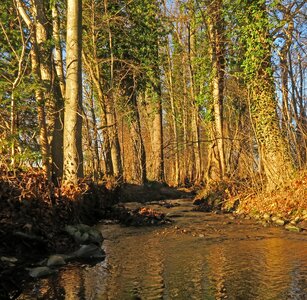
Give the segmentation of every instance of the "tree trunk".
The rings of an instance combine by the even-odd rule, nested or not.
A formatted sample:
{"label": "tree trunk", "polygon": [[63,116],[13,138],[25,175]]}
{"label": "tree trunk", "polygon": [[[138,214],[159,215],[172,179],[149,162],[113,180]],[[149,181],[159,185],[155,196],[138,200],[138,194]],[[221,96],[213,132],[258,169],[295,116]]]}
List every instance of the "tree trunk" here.
{"label": "tree trunk", "polygon": [[100,159],[99,155],[98,142],[98,133],[96,116],[94,104],[94,97],[91,92],[90,107],[90,111],[92,120],[93,140],[93,146],[92,144],[93,150],[93,156],[94,160],[93,164],[94,168],[93,173],[94,171],[94,179],[96,180],[100,178],[102,174],[101,173]]}
{"label": "tree trunk", "polygon": [[53,182],[57,184],[59,178],[62,178],[63,174],[63,132],[64,110],[65,86],[65,82],[63,61],[62,52],[60,32],[60,22],[58,14],[58,8],[56,3],[53,3],[52,8],[52,17],[54,46],[53,57],[54,68],[58,83],[56,87],[57,89],[53,99],[54,103],[53,122],[53,126],[51,146],[52,170]]}
{"label": "tree trunk", "polygon": [[82,142],[82,112],[81,108],[82,104],[82,78],[81,71],[82,25],[82,5],[81,0],[67,0],[67,29],[66,52],[66,63],[67,67],[66,78],[66,92],[64,118],[64,172],[63,185],[78,184],[78,178],[83,177],[83,165]]}
{"label": "tree trunk", "polygon": [[15,137],[17,126],[16,104],[16,98],[15,100],[14,89],[12,92],[11,98],[10,117],[10,132],[12,140],[11,141],[11,161],[10,163],[14,173],[15,175],[16,160],[15,156],[16,152],[16,148],[15,150],[16,144],[16,140],[15,142],[16,137]]}
{"label": "tree trunk", "polygon": [[[107,22],[110,54],[110,88],[107,96],[105,99],[107,121],[109,132],[110,143],[111,149],[111,154],[113,166],[114,176],[117,177],[123,177],[123,168],[121,158],[121,152],[118,134],[118,127],[116,113],[115,109],[114,86],[114,63],[113,44],[113,40],[112,33],[110,25],[109,18],[107,18]],[[104,0],[104,8],[106,15],[108,12],[108,1]]]}
{"label": "tree trunk", "polygon": [[104,97],[106,106],[106,118],[108,129],[108,135],[110,146],[111,156],[111,160],[113,167],[113,175],[116,177],[121,177],[123,172],[122,168],[121,155],[118,133],[117,121],[114,107],[113,103],[113,99],[110,94],[110,98],[106,97]]}
{"label": "tree trunk", "polygon": [[220,179],[224,178],[226,170],[225,156],[224,145],[223,122],[223,102],[224,80],[224,71],[225,65],[224,60],[223,29],[223,22],[221,14],[222,12],[222,0],[218,0],[210,5],[209,31],[211,52],[212,74],[212,86],[213,108],[214,113],[215,133],[216,143],[218,151],[218,156],[220,172]]}
{"label": "tree trunk", "polygon": [[168,74],[168,84],[169,84],[168,88],[170,100],[171,108],[171,112],[172,128],[175,147],[174,151],[175,151],[174,172],[174,178],[173,178],[175,186],[178,186],[180,181],[180,173],[179,168],[180,170],[179,159],[179,148],[178,133],[176,117],[175,104],[173,86],[173,79],[172,68],[171,55],[169,47],[169,41],[167,47],[168,69],[169,67]]}
{"label": "tree trunk", "polygon": [[62,49],[61,44],[60,29],[58,11],[57,4],[55,3],[52,7],[53,32],[54,46],[54,53],[53,57],[56,73],[58,78],[62,96],[63,100],[65,96],[65,81],[63,64]]}
{"label": "tree trunk", "polygon": [[133,179],[139,184],[144,184],[147,180],[146,159],[146,155],[144,143],[141,131],[140,118],[137,101],[137,92],[136,94],[134,79],[129,76],[126,80],[126,92],[129,99],[128,102],[128,106],[130,110],[128,118],[129,125],[130,129],[133,148],[134,163],[132,167],[133,167]]}
{"label": "tree trunk", "polygon": [[[257,57],[257,61],[258,65],[249,81],[250,101],[250,108],[259,148],[259,154],[264,167],[264,171],[268,181],[267,188],[271,190],[277,187],[286,185],[292,175],[294,170],[290,153],[279,126],[279,122],[276,109],[277,107],[277,102],[275,97],[274,84],[271,73],[271,47],[268,35],[269,31],[266,24],[267,14],[265,4],[257,6],[258,11],[257,18],[252,17],[249,21],[255,24],[260,24],[261,26],[257,33],[262,39],[254,38],[251,51],[254,49],[261,49],[262,57]],[[254,10],[251,16],[255,16]]]}
{"label": "tree trunk", "polygon": [[163,151],[163,141],[162,118],[162,112],[161,93],[161,89],[159,84],[155,84],[153,88],[153,99],[151,99],[152,113],[153,111],[152,129],[151,133],[152,137],[153,164],[153,179],[157,181],[164,181],[164,174]]}
{"label": "tree trunk", "polygon": [[47,32],[45,26],[46,23],[45,16],[43,9],[43,3],[38,0],[32,8],[34,22],[27,14],[22,3],[18,0],[17,3],[17,7],[20,14],[31,32],[31,44],[32,42],[31,55],[32,71],[39,86],[36,88],[35,95],[38,107],[38,119],[40,130],[40,141],[43,169],[49,181],[51,179],[50,156],[50,150],[46,120],[45,103],[46,101],[43,89],[44,80],[49,83],[49,87],[45,96],[50,97],[50,81],[51,83],[50,71],[48,71],[48,67],[47,60],[50,53],[45,49],[47,40]]}
{"label": "tree trunk", "polygon": [[199,183],[201,179],[201,160],[200,147],[199,128],[198,124],[199,112],[199,108],[195,96],[195,86],[194,82],[195,82],[193,66],[196,51],[195,46],[195,30],[194,21],[192,18],[189,30],[189,41],[188,39],[189,44],[188,51],[189,49],[188,55],[189,55],[188,59],[189,65],[188,65],[190,84],[191,108],[191,133],[192,137],[193,161],[192,173],[191,177],[194,182]]}

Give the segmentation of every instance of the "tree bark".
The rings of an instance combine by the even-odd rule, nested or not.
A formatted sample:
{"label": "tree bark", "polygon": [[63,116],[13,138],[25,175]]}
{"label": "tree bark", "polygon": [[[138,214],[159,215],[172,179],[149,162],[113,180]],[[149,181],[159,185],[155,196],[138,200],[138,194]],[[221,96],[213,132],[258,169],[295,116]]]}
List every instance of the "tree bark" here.
{"label": "tree bark", "polygon": [[174,171],[174,178],[173,178],[175,186],[178,186],[180,181],[180,172],[179,151],[179,146],[178,133],[176,117],[175,104],[174,94],[173,87],[173,77],[172,66],[171,55],[169,47],[169,43],[168,41],[167,49],[168,69],[169,67],[168,74],[168,88],[170,100],[171,108],[171,112],[172,128],[175,147],[174,152],[175,150]]}
{"label": "tree bark", "polygon": [[141,131],[140,116],[138,108],[137,97],[136,89],[134,80],[131,75],[128,75],[128,78],[126,78],[126,93],[128,97],[128,106],[130,110],[128,118],[128,124],[131,131],[131,136],[133,148],[134,163],[132,167],[133,167],[133,179],[139,184],[143,184],[147,181],[146,156],[145,148],[143,139]]}
{"label": "tree bark", "polygon": [[66,78],[66,92],[64,118],[64,171],[63,182],[64,186],[72,184],[75,185],[78,183],[78,178],[83,177],[83,165],[82,142],[82,81],[81,68],[82,34],[82,4],[81,0],[67,0],[67,29],[66,52],[66,63],[67,67]]}
{"label": "tree bark", "polygon": [[224,82],[224,70],[225,66],[224,59],[223,24],[223,20],[221,15],[222,9],[222,0],[218,0],[210,4],[209,21],[209,31],[211,52],[212,74],[212,88],[213,106],[214,116],[216,145],[217,145],[219,166],[220,172],[220,179],[224,178],[226,170],[225,154],[224,147],[223,118],[223,104]]}
{"label": "tree bark", "polygon": [[[114,176],[118,178],[123,176],[123,168],[121,158],[121,152],[118,134],[118,126],[115,108],[114,85],[114,61],[113,44],[113,40],[112,33],[110,25],[109,18],[107,18],[107,26],[109,42],[110,58],[110,86],[108,94],[105,98],[106,112],[110,143],[111,151],[111,155],[112,159]],[[108,12],[108,1],[104,0],[104,8],[106,15]]]}
{"label": "tree bark", "polygon": [[[29,17],[22,4],[19,0],[17,0],[17,7],[20,14],[31,32],[31,38],[30,38],[32,46],[31,51],[31,55],[32,71],[39,86],[36,88],[35,95],[38,107],[38,116],[40,137],[40,141],[42,160],[42,167],[49,181],[51,179],[50,156],[50,148],[48,138],[48,132],[47,128],[45,107],[46,97],[50,97],[50,84],[51,80],[50,73],[48,69],[47,58],[49,54],[45,44],[47,41],[47,36],[45,15],[43,9],[43,3],[39,1],[35,2],[35,4],[32,8],[33,20]],[[44,81],[49,84],[46,95],[44,95],[43,88]]]}
{"label": "tree bark", "polygon": [[200,144],[198,120],[199,116],[199,108],[195,96],[195,82],[193,66],[196,51],[195,44],[195,29],[194,20],[191,18],[188,33],[189,40],[188,38],[189,45],[188,50],[188,65],[190,84],[191,109],[191,132],[192,136],[193,162],[192,173],[191,177],[194,182],[199,183],[201,179],[201,163]]}
{"label": "tree bark", "polygon": [[157,84],[154,84],[152,92],[153,92],[153,99],[151,99],[152,112],[153,112],[152,129],[151,133],[152,137],[153,165],[153,179],[157,181],[164,181],[164,174],[163,151],[163,141],[162,118],[162,113],[161,92],[161,88],[158,82]]}

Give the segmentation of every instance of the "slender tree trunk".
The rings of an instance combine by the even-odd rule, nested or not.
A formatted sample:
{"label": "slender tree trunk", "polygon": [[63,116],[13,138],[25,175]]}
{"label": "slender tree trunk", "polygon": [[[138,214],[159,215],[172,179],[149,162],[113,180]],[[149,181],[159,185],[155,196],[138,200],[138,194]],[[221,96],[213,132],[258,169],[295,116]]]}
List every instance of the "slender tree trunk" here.
{"label": "slender tree trunk", "polygon": [[59,82],[62,97],[63,100],[65,96],[65,80],[63,64],[62,49],[61,45],[60,28],[58,12],[57,4],[55,3],[52,7],[53,32],[54,46],[54,53],[53,58],[56,72]]}
{"label": "slender tree trunk", "polygon": [[61,179],[63,175],[63,132],[64,110],[64,102],[60,88],[55,82],[54,93],[54,97],[53,102],[54,100],[53,114],[51,124],[53,126],[52,131],[52,138],[50,144],[52,168],[52,182],[58,185],[60,177]]}
{"label": "slender tree trunk", "polygon": [[65,85],[65,79],[62,52],[60,30],[60,21],[59,19],[57,3],[52,4],[52,20],[53,28],[54,50],[53,60],[54,60],[55,71],[59,83],[60,91],[54,100],[55,104],[54,121],[54,127],[52,140],[51,145],[52,167],[52,173],[54,177],[54,182],[57,182],[56,178],[62,178],[63,174],[63,134],[64,112]]}
{"label": "slender tree trunk", "polygon": [[[189,149],[189,139],[188,135],[190,130],[188,130],[189,118],[188,109],[189,111],[188,98],[188,93],[186,83],[187,83],[185,69],[183,66],[182,74],[183,96],[182,102],[183,100],[182,111],[182,116],[183,122],[182,126],[183,132],[182,131],[183,139],[183,145],[182,166],[182,175],[181,182],[186,183],[186,182],[191,180],[190,174],[189,173],[191,162],[191,152]],[[182,65],[185,66],[186,62],[185,60],[185,56],[183,54],[182,59]]]}
{"label": "slender tree trunk", "polygon": [[298,56],[299,64],[299,77],[301,88],[301,92],[299,92],[297,80],[296,76],[294,74],[293,69],[293,64],[292,62],[293,58],[290,52],[288,52],[289,75],[291,82],[291,92],[292,96],[290,100],[290,106],[291,114],[294,120],[297,125],[297,129],[295,133],[295,138],[297,154],[296,160],[298,163],[299,167],[306,165],[307,159],[307,144],[306,140],[307,132],[307,118],[306,111],[304,103],[303,95],[303,91],[302,91],[304,79],[301,64],[301,60]]}
{"label": "slender tree trunk", "polygon": [[[298,146],[298,151],[300,154],[301,160],[300,165],[301,167],[305,166],[306,168],[307,158],[307,118],[306,105],[303,96],[304,82],[303,63],[304,63],[301,57],[299,55],[298,60],[299,74],[300,82],[300,86],[299,88],[300,92],[300,96],[296,98],[298,98],[298,104],[300,111],[299,117],[298,120],[298,125],[299,129],[297,133],[297,137],[299,148]],[[306,69],[305,72],[306,74]]]}
{"label": "slender tree trunk", "polygon": [[[44,93],[41,87],[38,87],[35,92],[35,97],[37,102],[38,108],[37,107],[38,113],[38,117],[40,132],[40,142],[42,159],[42,163],[43,169],[48,179],[50,179],[51,174],[50,161],[50,148],[48,138],[47,124],[46,121],[45,102]],[[39,65],[38,52],[37,48],[37,44],[33,44],[32,47],[33,47],[31,51],[32,69],[34,73],[37,77],[38,82],[42,84],[41,79],[42,81]]]}
{"label": "slender tree trunk", "polygon": [[83,177],[83,165],[82,142],[82,118],[81,114],[82,110],[82,77],[81,73],[82,29],[82,5],[81,0],[67,0],[67,20],[66,63],[67,67],[66,78],[66,94],[65,101],[64,124],[64,174],[63,181],[64,185],[77,184],[78,182],[78,177]]}
{"label": "slender tree trunk", "polygon": [[154,169],[153,176],[154,180],[160,181],[164,181],[164,173],[163,150],[163,138],[162,121],[162,117],[161,88],[159,83],[154,85],[153,89],[154,97],[157,99],[153,99],[151,104],[153,113],[153,119],[152,126],[153,124],[152,133],[152,141],[153,159],[153,163]]}
{"label": "slender tree trunk", "polygon": [[[40,130],[40,141],[43,169],[49,181],[51,179],[50,156],[50,150],[46,120],[45,103],[46,99],[42,88],[43,84],[43,80],[45,80],[50,84],[51,80],[49,74],[47,64],[48,51],[45,44],[47,41],[47,32],[45,26],[45,15],[43,9],[43,3],[38,0],[32,8],[34,21],[28,16],[21,2],[17,0],[17,7],[20,14],[31,32],[31,41],[32,45],[31,52],[31,56],[32,70],[36,80],[39,85],[35,91],[35,95],[38,107],[38,119]],[[47,93],[47,97],[50,96],[50,85]]]}
{"label": "slender tree trunk", "polygon": [[224,63],[223,26],[223,22],[221,14],[222,12],[222,0],[218,0],[211,4],[210,5],[209,31],[210,39],[211,52],[212,74],[212,85],[213,107],[214,112],[215,132],[215,136],[217,140],[218,155],[219,159],[220,177],[222,179],[224,178],[226,170],[224,144],[223,121],[223,102],[224,80]]}
{"label": "slender tree trunk", "polygon": [[92,122],[93,138],[93,146],[94,168],[94,179],[96,180],[100,178],[101,176],[101,172],[100,161],[98,145],[98,133],[96,116],[94,104],[94,97],[92,93],[91,92],[90,106],[90,110]]}
{"label": "slender tree trunk", "polygon": [[110,141],[108,124],[107,115],[106,101],[103,93],[103,88],[101,85],[101,81],[100,76],[99,69],[92,65],[87,59],[85,54],[83,52],[83,60],[90,74],[92,80],[96,89],[98,97],[98,102],[100,106],[100,110],[101,112],[100,117],[100,121],[103,139],[103,146],[104,168],[104,172],[106,176],[114,176],[113,165],[111,150],[111,145]]}
{"label": "slender tree trunk", "polygon": [[105,102],[102,90],[101,91],[101,87],[98,91],[98,99],[100,106],[101,110],[100,119],[100,123],[102,128],[103,144],[103,148],[104,164],[105,168],[104,172],[106,176],[113,176],[114,174],[112,157],[111,148],[110,138],[109,134],[107,116],[107,110],[105,104]]}
{"label": "slender tree trunk", "polygon": [[189,72],[191,103],[191,127],[192,141],[193,157],[192,180],[198,183],[201,179],[201,165],[200,144],[198,120],[199,116],[198,105],[196,102],[195,93],[194,74],[193,65],[194,57],[196,52],[195,45],[195,35],[194,20],[191,20],[189,31],[189,55],[188,59],[189,63],[188,68]]}
{"label": "slender tree trunk", "polygon": [[11,143],[11,162],[10,162],[14,173],[15,173],[16,161],[15,154],[16,156],[16,151],[15,147],[16,147],[15,137],[17,126],[16,106],[16,101],[14,93],[14,91],[12,91],[11,99],[10,116],[10,132],[12,140]]}
{"label": "slender tree trunk", "polygon": [[175,151],[174,172],[174,183],[177,187],[178,186],[180,181],[180,173],[179,168],[180,170],[179,159],[179,149],[178,132],[176,118],[175,103],[173,87],[173,79],[172,68],[171,55],[168,43],[167,48],[168,67],[169,69],[168,74],[168,78],[169,88],[168,86],[170,100],[171,108],[171,112],[172,128],[174,139],[175,147]]}
{"label": "slender tree trunk", "polygon": [[[46,9],[42,0],[36,0],[35,13],[38,19],[37,26],[37,41],[40,57],[39,56],[41,79],[44,84],[48,83],[48,88],[44,92],[44,97],[45,109],[40,109],[39,116],[46,118],[46,129],[41,129],[42,134],[47,134],[48,140],[48,150],[50,158],[50,169],[53,181],[56,185],[58,183],[58,179],[62,177],[63,173],[63,106],[63,99],[65,91],[62,56],[60,43],[58,19],[57,10],[55,6],[52,12],[55,18],[52,25],[56,27],[52,28],[46,16]],[[54,68],[52,61],[52,49],[48,44],[52,32],[55,42],[54,57],[55,69],[58,76],[53,78]]]}
{"label": "slender tree trunk", "polygon": [[[105,97],[107,122],[109,131],[110,144],[111,148],[111,154],[113,166],[114,175],[117,177],[123,177],[123,170],[121,158],[121,153],[119,140],[118,133],[118,127],[116,113],[115,109],[114,86],[114,64],[113,43],[113,39],[110,25],[108,17],[107,20],[107,25],[109,42],[110,56],[110,88],[107,97]],[[104,5],[105,13],[108,14],[108,1],[104,0]]]}
{"label": "slender tree trunk", "polygon": [[111,98],[105,97],[106,109],[106,118],[108,129],[108,134],[110,146],[111,156],[111,160],[113,167],[113,173],[115,177],[121,177],[123,172],[122,168],[121,155],[118,133],[117,120],[113,103],[113,99],[111,94],[110,97]]}
{"label": "slender tree trunk", "polygon": [[133,168],[133,176],[135,181],[139,184],[143,184],[147,181],[146,156],[145,148],[143,139],[141,131],[140,117],[138,107],[137,98],[137,94],[135,88],[135,84],[134,79],[129,76],[126,80],[126,91],[128,98],[128,106],[130,109],[129,116],[128,116],[132,142],[133,148],[134,163]]}

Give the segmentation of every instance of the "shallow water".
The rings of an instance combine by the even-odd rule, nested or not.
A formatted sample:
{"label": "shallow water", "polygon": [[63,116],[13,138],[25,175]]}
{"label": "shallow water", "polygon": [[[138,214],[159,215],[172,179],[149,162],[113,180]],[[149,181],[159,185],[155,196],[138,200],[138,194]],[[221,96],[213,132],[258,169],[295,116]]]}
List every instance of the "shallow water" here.
{"label": "shallow water", "polygon": [[232,220],[227,216],[208,213],[192,212],[190,202],[186,200],[178,200],[180,206],[168,209],[155,205],[153,207],[175,215],[173,224],[166,227],[137,228],[114,225],[98,225],[106,239],[103,246],[107,254],[107,260],[94,266],[72,264],[60,269],[57,275],[28,284],[19,299],[112,299],[116,300],[127,299],[249,299],[307,299],[307,235],[303,233],[289,233],[280,228],[266,228],[247,220]]}

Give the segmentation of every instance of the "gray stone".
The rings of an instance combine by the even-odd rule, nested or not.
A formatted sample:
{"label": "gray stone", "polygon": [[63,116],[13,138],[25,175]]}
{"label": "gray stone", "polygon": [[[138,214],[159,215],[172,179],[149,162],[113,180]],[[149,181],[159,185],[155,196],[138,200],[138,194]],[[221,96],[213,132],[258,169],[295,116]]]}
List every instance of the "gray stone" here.
{"label": "gray stone", "polygon": [[74,236],[75,232],[76,234],[77,229],[76,227],[71,225],[67,225],[66,227],[65,225],[65,230],[69,235]]}
{"label": "gray stone", "polygon": [[103,237],[100,231],[94,228],[91,228],[89,232],[88,231],[90,240],[89,242],[97,243],[97,244],[101,245],[103,241]]}
{"label": "gray stone", "polygon": [[101,232],[96,229],[84,224],[79,224],[74,226],[70,225],[69,225],[65,227],[65,231],[71,235],[75,240],[78,243],[86,244],[93,243],[100,245],[102,244],[103,238]]}
{"label": "gray stone", "polygon": [[72,253],[72,256],[78,258],[99,258],[103,259],[105,256],[105,252],[101,248],[96,245],[92,244],[87,244],[89,245],[81,245],[81,247],[76,251]]}
{"label": "gray stone", "polygon": [[13,263],[15,263],[19,260],[15,257],[10,257],[2,256],[0,259],[2,262]]}
{"label": "gray stone", "polygon": [[302,229],[298,227],[291,224],[287,224],[285,227],[286,230],[293,232],[300,232],[301,230]]}
{"label": "gray stone", "polygon": [[81,243],[82,241],[82,233],[80,231],[76,231],[73,236],[76,242]]}
{"label": "gray stone", "polygon": [[89,232],[91,229],[91,227],[85,224],[80,224],[76,225],[76,228],[81,232]]}
{"label": "gray stone", "polygon": [[45,243],[45,242],[43,238],[39,236],[34,234],[26,233],[18,231],[14,232],[14,235],[30,241],[34,241],[42,243],[46,244]]}
{"label": "gray stone", "polygon": [[49,267],[56,266],[60,266],[65,265],[65,260],[63,256],[59,255],[52,255],[48,258],[47,265]]}
{"label": "gray stone", "polygon": [[89,239],[89,234],[86,232],[82,234],[80,238],[80,240],[82,243],[86,243]]}
{"label": "gray stone", "polygon": [[49,268],[50,267],[43,266],[45,267],[38,267],[31,269],[30,268],[29,274],[31,277],[36,278],[40,277],[47,276],[54,273],[55,271]]}

